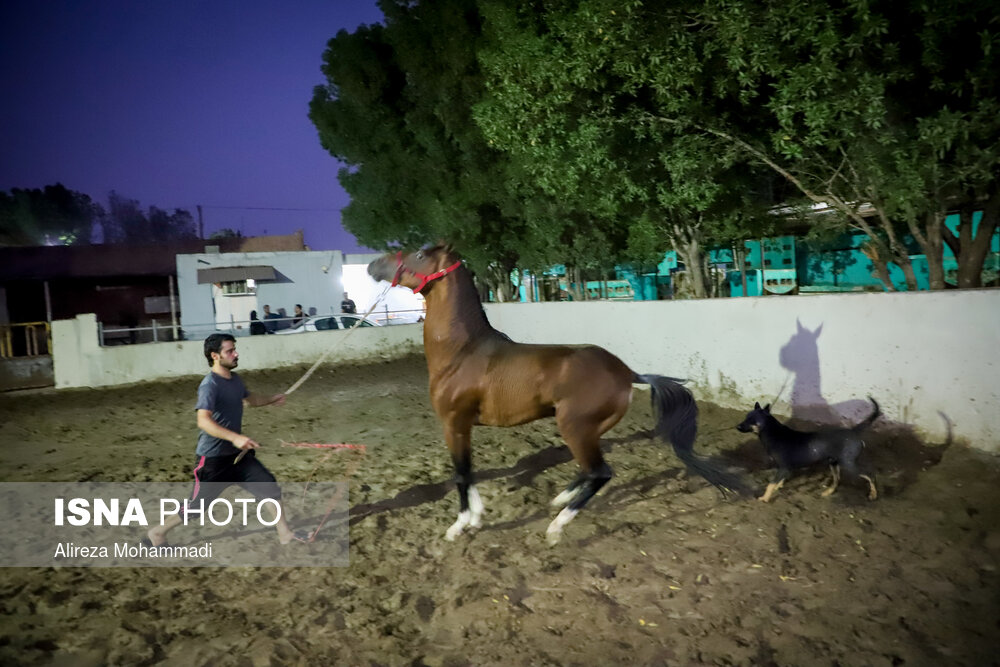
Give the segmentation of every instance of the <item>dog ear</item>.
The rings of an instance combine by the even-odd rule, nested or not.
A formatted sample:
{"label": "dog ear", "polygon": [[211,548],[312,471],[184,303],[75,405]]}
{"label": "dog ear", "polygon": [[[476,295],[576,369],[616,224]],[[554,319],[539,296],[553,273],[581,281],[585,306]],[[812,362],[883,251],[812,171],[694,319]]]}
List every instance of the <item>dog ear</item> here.
{"label": "dog ear", "polygon": [[763,409],[766,413],[770,414],[770,410],[771,404],[770,405],[769,403],[765,405]]}
{"label": "dog ear", "polygon": [[760,410],[761,408],[759,402],[755,402],[754,410]]}

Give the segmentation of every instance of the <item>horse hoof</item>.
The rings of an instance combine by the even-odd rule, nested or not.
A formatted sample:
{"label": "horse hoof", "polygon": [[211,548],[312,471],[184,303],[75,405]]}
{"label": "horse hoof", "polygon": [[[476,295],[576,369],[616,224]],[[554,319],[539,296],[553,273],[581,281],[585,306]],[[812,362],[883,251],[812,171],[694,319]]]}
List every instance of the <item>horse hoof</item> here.
{"label": "horse hoof", "polygon": [[446,541],[453,542],[460,533],[461,535],[462,529],[460,528],[455,530],[453,526],[446,531],[445,538]]}
{"label": "horse hoof", "polygon": [[563,527],[571,521],[575,517],[579,510],[573,510],[565,507],[549,525],[546,532],[547,536],[547,540],[550,545],[556,544],[560,541]]}

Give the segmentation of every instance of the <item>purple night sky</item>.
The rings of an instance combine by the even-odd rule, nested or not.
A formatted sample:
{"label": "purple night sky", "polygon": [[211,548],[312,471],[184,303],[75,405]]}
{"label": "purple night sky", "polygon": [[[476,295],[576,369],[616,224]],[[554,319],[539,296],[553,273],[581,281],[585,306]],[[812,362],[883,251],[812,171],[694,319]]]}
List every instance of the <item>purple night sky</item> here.
{"label": "purple night sky", "polygon": [[306,243],[313,249],[359,252],[356,240],[340,226],[340,211],[349,201],[335,177],[340,164],[320,146],[316,130],[307,117],[313,86],[325,83],[320,68],[326,42],[342,29],[349,31],[383,19],[374,0],[328,0],[236,2],[232,0],[156,2],[105,0],[92,2],[7,0],[0,4],[0,88],[6,101],[0,106],[0,190],[39,188],[58,182],[105,205],[111,189],[148,207],[188,209],[197,221],[197,205],[202,204],[206,235],[225,227],[241,230],[244,235],[285,234],[304,228]]}

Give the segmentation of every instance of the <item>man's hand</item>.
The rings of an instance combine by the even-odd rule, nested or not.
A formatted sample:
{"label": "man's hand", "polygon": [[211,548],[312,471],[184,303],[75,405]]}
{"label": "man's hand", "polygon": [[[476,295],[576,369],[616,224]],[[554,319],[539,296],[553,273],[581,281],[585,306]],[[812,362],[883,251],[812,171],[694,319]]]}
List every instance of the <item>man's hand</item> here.
{"label": "man's hand", "polygon": [[233,445],[242,450],[258,449],[261,445],[245,435],[240,435],[231,441]]}
{"label": "man's hand", "polygon": [[269,404],[271,405],[280,406],[284,405],[286,401],[286,394],[280,393],[272,396]]}

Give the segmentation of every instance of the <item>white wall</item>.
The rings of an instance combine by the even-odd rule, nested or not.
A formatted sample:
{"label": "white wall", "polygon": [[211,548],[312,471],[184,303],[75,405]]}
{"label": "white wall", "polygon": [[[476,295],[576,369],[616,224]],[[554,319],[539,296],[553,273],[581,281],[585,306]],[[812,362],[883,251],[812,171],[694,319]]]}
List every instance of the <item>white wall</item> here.
{"label": "white wall", "polygon": [[[53,353],[55,384],[57,388],[106,386],[192,375],[203,375],[209,370],[203,352],[203,340],[156,343],[102,347],[98,346],[96,317],[92,314],[78,315],[74,320],[60,320],[52,323]],[[385,359],[391,359],[422,350],[422,325],[389,326],[283,335],[240,337],[237,344],[243,368],[260,369],[313,363],[332,348],[324,363]]]}
{"label": "white wall", "polygon": [[868,394],[877,399],[890,420],[915,427],[923,436],[945,439],[950,419],[954,435],[981,449],[1000,452],[1000,290],[971,290],[938,292],[852,294],[656,302],[571,302],[528,304],[488,304],[485,309],[493,325],[520,342],[592,343],[608,348],[638,372],[688,378],[696,396],[728,407],[750,409],[755,401],[775,403],[775,412],[820,421],[835,421],[838,416],[852,420],[869,413]]}
{"label": "white wall", "polygon": [[[696,396],[730,407],[749,409],[755,401],[773,402],[775,412],[813,419],[858,418],[869,410],[865,395],[875,396],[889,420],[914,426],[921,434],[939,441],[946,437],[949,419],[955,436],[980,449],[1000,453],[1000,289],[940,292],[852,294],[656,302],[585,302],[486,304],[486,311],[494,326],[519,341],[537,343],[591,343],[606,347],[639,372],[688,378]],[[101,386],[206,372],[201,340],[99,348],[93,314],[52,323],[56,387]],[[246,367],[257,368],[312,363],[345,331],[240,338],[238,345]],[[422,325],[357,329],[331,356],[330,361],[399,356],[422,347]]]}

